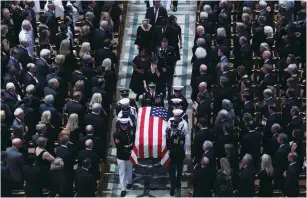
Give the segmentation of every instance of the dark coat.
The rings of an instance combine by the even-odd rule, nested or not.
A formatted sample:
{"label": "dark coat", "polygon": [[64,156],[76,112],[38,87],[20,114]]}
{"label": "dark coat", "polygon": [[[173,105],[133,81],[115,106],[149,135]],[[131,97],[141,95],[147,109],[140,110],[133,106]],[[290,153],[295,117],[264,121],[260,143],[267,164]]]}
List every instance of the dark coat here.
{"label": "dark coat", "polygon": [[238,196],[241,197],[253,197],[255,193],[255,186],[254,182],[255,178],[255,172],[253,167],[252,166],[248,166],[245,168],[241,169],[240,173],[239,174],[239,192]]}
{"label": "dark coat", "polygon": [[40,84],[41,88],[41,90],[43,90],[45,83],[46,79],[45,81],[47,75],[49,72],[49,68],[48,64],[44,60],[40,58],[40,59],[37,60],[35,66],[36,64],[36,72],[37,78]]}
{"label": "dark coat", "polygon": [[95,63],[96,67],[101,66],[102,62],[107,58],[110,58],[112,63],[112,64],[116,64],[118,60],[117,56],[116,55],[112,50],[113,49],[101,48],[97,50],[96,49],[95,56]]}
{"label": "dark coat", "polygon": [[79,165],[81,168],[83,160],[87,158],[91,159],[91,166],[89,170],[91,174],[94,178],[96,181],[100,179],[100,168],[99,170],[100,161],[98,156],[95,152],[86,149],[86,150],[79,151],[78,158]]}
{"label": "dark coat", "polygon": [[47,19],[46,24],[49,28],[50,32],[50,41],[51,41],[55,42],[56,40],[56,35],[58,32],[58,21],[55,15],[52,11],[49,10],[45,12],[45,16],[47,16]]}
{"label": "dark coat", "polygon": [[103,44],[105,39],[109,38],[108,37],[107,32],[106,32],[103,30],[99,28],[95,30],[94,35],[94,44],[93,48],[96,50],[105,48],[104,47]]}
{"label": "dark coat", "polygon": [[193,189],[194,187],[193,193],[193,197],[211,197],[212,195],[211,191],[213,188],[214,180],[215,176],[215,172],[211,172],[213,171],[208,167],[204,167],[206,168],[200,168],[194,171],[194,173],[192,179]]}
{"label": "dark coat", "polygon": [[76,171],[75,188],[76,188],[77,196],[78,197],[95,197],[95,193],[97,188],[96,182],[94,178],[90,172],[80,167],[78,167]]}
{"label": "dark coat", "polygon": [[214,133],[211,129],[207,128],[203,128],[203,129],[198,130],[194,132],[194,136],[192,144],[192,158],[194,158],[195,162],[195,163],[199,163],[201,158],[203,154],[203,143],[207,140],[211,141],[212,143],[215,139]]}
{"label": "dark coat", "polygon": [[50,190],[50,195],[48,196],[54,197],[58,194],[59,196],[63,196],[67,193],[65,193],[66,178],[65,174],[63,170],[50,170],[49,172]]}
{"label": "dark coat", "polygon": [[28,52],[27,49],[20,45],[19,45],[15,48],[17,48],[20,54],[19,59],[18,59],[20,63],[21,63],[23,68],[26,69],[27,64],[31,62],[32,62],[31,57],[30,57]]}
{"label": "dark coat", "polygon": [[287,144],[283,144],[285,145],[281,145],[279,149],[276,152],[273,158],[271,159],[273,160],[272,162],[274,169],[274,185],[278,188],[282,188],[284,185],[284,181],[283,172],[287,170],[289,164],[288,161],[287,157],[291,150],[290,146]]}
{"label": "dark coat", "polygon": [[157,18],[157,22],[155,19],[156,19],[155,12],[155,11],[154,7],[151,7],[146,10],[145,18],[148,19],[149,19],[149,23],[154,26],[158,23],[159,23],[158,19],[161,17],[162,17],[167,19],[168,17],[166,9],[161,6],[160,5],[158,14]]}
{"label": "dark coat", "polygon": [[299,180],[300,168],[301,170],[299,163],[295,162],[294,164],[290,165],[286,171],[286,174],[284,188],[283,192],[284,196],[291,197],[299,197],[299,191],[300,193],[299,184]]}
{"label": "dark coat", "polygon": [[260,180],[259,187],[259,196],[262,197],[272,197],[273,195],[273,180],[272,176],[269,176],[265,170],[263,170],[258,173],[258,176]]}
{"label": "dark coat", "polygon": [[213,147],[211,150],[204,152],[202,157],[207,157],[209,160],[209,164],[208,168],[211,169],[215,174],[216,170],[216,155],[213,149]]}
{"label": "dark coat", "polygon": [[34,165],[30,164],[32,165],[25,165],[23,168],[23,175],[26,182],[25,191],[27,197],[42,197],[43,195],[42,191],[42,187],[40,184],[42,183],[41,179],[42,180],[40,168],[39,166]]}
{"label": "dark coat", "polygon": [[33,76],[32,76],[27,72],[25,72],[23,76],[23,80],[22,81],[25,89],[28,85],[30,85],[31,84],[35,86],[36,90],[41,88],[40,84],[38,84],[40,83],[36,81]]}
{"label": "dark coat", "polygon": [[224,146],[227,144],[233,144],[237,149],[237,139],[234,135],[230,134],[225,134],[227,135],[219,136],[216,142],[216,149],[217,157],[219,158],[224,157],[226,156]]}

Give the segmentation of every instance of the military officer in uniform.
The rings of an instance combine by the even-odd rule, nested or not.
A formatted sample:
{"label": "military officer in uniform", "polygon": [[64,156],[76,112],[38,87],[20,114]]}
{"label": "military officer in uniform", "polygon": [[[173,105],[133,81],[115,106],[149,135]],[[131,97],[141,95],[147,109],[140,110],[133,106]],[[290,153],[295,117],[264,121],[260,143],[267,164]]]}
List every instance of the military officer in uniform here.
{"label": "military officer in uniform", "polygon": [[175,188],[181,188],[181,182],[183,165],[183,161],[185,157],[185,147],[184,149],[185,141],[185,134],[178,128],[179,126],[179,122],[175,120],[172,120],[168,129],[167,127],[166,136],[166,143],[170,158],[169,173],[170,180],[171,186],[170,195],[173,196],[175,195]]}
{"label": "military officer in uniform", "polygon": [[185,113],[188,107],[188,104],[187,99],[183,96],[181,92],[184,86],[175,85],[173,86],[174,94],[171,95],[170,100],[174,98],[178,98],[182,99],[182,109]]}
{"label": "military officer in uniform", "polygon": [[[163,38],[161,42],[161,46],[157,47],[157,51],[156,54],[158,58],[158,68],[162,70],[163,75],[165,79],[167,90],[168,88],[168,99],[170,98],[171,94],[171,89],[173,81],[173,77],[175,68],[175,56],[174,49],[173,47],[168,45],[168,40],[165,38]],[[164,99],[166,95],[166,91],[164,88],[163,97]]]}
{"label": "military officer in uniform", "polygon": [[156,85],[154,83],[150,83],[148,86],[149,88],[149,92],[145,92],[143,95],[143,99],[142,104],[143,108],[145,106],[160,106],[164,107],[164,103],[162,95],[162,93],[156,93]]}
{"label": "military officer in uniform", "polygon": [[134,143],[135,137],[134,131],[130,128],[128,123],[129,119],[125,118],[121,118],[120,120],[119,118],[120,126],[113,135],[113,138],[116,146],[117,152],[116,157],[117,155],[117,162],[119,169],[119,177],[121,189],[121,197],[124,197],[126,194],[126,189],[130,189],[132,185],[132,175],[133,165],[131,161],[129,160],[131,153],[132,147]]}
{"label": "military officer in uniform", "polygon": [[[130,106],[135,108],[136,110],[136,112],[138,108],[135,100],[130,98],[129,97],[129,89],[121,89],[120,92],[122,98],[129,98],[130,100]],[[116,108],[116,114],[118,114],[121,110],[121,106],[118,102]]]}
{"label": "military officer in uniform", "polygon": [[[118,119],[123,118],[127,118],[129,119],[129,123],[132,128],[135,128],[136,126],[136,111],[134,107],[129,106],[130,104],[130,99],[128,98],[124,98],[120,100],[119,103],[121,105],[121,109],[119,113],[117,115]],[[120,124],[118,120],[116,123],[116,127],[118,128]]]}
{"label": "military officer in uniform", "polygon": [[179,98],[173,98],[170,100],[168,112],[170,118],[171,117],[173,116],[173,110],[178,109],[179,109],[183,110],[181,117],[188,123],[188,117],[187,115],[183,109],[183,100]]}

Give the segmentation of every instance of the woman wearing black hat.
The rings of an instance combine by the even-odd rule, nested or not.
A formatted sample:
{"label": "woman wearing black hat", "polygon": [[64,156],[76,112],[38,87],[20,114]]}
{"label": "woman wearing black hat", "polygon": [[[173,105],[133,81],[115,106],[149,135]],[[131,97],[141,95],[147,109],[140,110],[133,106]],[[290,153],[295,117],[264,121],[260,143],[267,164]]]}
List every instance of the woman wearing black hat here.
{"label": "woman wearing black hat", "polygon": [[136,99],[137,102],[139,100],[139,96],[145,92],[144,87],[142,82],[145,76],[144,75],[145,71],[147,71],[150,66],[150,58],[148,57],[145,49],[140,49],[140,54],[135,57],[133,61],[133,72],[129,88],[134,92],[137,94]]}

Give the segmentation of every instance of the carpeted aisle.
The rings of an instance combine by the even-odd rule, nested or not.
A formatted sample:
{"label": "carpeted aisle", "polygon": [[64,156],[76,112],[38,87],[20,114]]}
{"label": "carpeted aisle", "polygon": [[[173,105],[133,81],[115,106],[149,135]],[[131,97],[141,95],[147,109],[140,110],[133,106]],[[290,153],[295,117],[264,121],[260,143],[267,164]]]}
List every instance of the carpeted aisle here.
{"label": "carpeted aisle", "polygon": [[[184,86],[183,94],[184,94],[190,103],[191,87],[189,86],[190,82],[192,67],[190,63],[195,32],[195,22],[196,18],[195,14],[196,8],[196,1],[179,1],[178,7],[178,11],[174,13],[170,9],[169,14],[174,14],[177,18],[178,24],[182,27],[183,49],[180,50],[181,55],[181,60],[177,62],[176,69],[176,76],[174,79],[174,84]],[[141,24],[141,21],[145,18],[146,6],[143,0],[140,1],[129,1],[128,6],[127,15],[125,23],[125,29],[122,52],[120,59],[119,77],[117,86],[119,91],[120,88],[128,88],[133,70],[132,65],[133,58],[139,53],[134,43],[136,36],[137,27]],[[116,161],[116,150],[114,146],[110,148],[108,154],[108,160],[106,166],[106,171],[104,181],[104,186],[103,197],[116,197],[120,196],[120,190],[118,172]],[[156,197],[168,197],[169,195],[170,186],[167,172],[167,168],[156,174],[160,177],[156,179],[152,179],[152,184],[156,189],[150,191],[150,195]],[[189,189],[188,184],[192,170],[192,166],[189,159],[185,160],[185,161],[182,185],[181,191],[177,189],[176,196],[188,196]],[[127,191],[126,197],[136,197],[143,194],[143,181],[142,174],[137,174],[137,169],[134,173],[132,189]],[[191,119],[191,106],[188,111],[189,119]],[[129,97],[134,98],[135,94],[131,92]]]}

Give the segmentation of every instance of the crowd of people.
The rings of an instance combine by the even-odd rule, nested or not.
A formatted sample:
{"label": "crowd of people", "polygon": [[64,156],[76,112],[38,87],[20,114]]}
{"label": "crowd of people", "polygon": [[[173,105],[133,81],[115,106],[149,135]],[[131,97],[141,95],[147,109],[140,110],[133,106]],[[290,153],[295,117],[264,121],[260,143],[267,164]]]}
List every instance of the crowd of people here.
{"label": "crowd of people", "polygon": [[[273,189],[281,189],[284,196],[300,196],[299,180],[306,154],[305,131],[305,107],[306,2],[282,1],[277,2],[249,1],[231,3],[223,0],[219,1],[198,2],[199,18],[196,30],[191,62],[192,74],[190,85],[192,89],[190,105],[181,92],[183,86],[173,85],[173,78],[176,74],[176,63],[180,58],[180,51],[183,47],[181,29],[174,15],[168,15],[168,8],[159,1],[153,1],[154,6],[147,8],[145,18],[138,28],[135,43],[139,53],[132,62],[133,72],[129,88],[136,94],[136,99],[129,99],[129,90],[121,90],[121,99],[115,109],[117,117],[113,138],[116,146],[121,190],[121,196],[126,196],[126,189],[132,188],[132,165],[129,159],[135,136],[137,108],[143,106],[164,107],[164,99],[168,101],[168,127],[166,133],[166,143],[170,157],[169,173],[171,186],[170,195],[174,197],[176,189],[180,188],[185,153],[191,148],[191,155],[195,170],[191,178],[194,197],[233,196],[233,192],[238,189],[238,196],[251,197],[255,195],[255,177],[259,178],[258,196],[273,196]],[[100,178],[100,159],[105,160],[111,137],[110,124],[117,85],[118,57],[113,51],[117,45],[114,39],[119,30],[121,10],[118,1],[24,1],[2,1],[1,42],[1,62],[2,66],[1,81],[1,164],[2,196],[11,196],[13,190],[24,190],[27,197],[43,197],[43,189],[49,189],[49,196],[95,196]],[[193,106],[193,122],[189,123],[186,111]],[[173,1],[173,12],[177,11],[177,1]],[[83,15],[85,19],[80,23],[79,18]],[[35,148],[33,152],[28,152],[31,147]]]}

